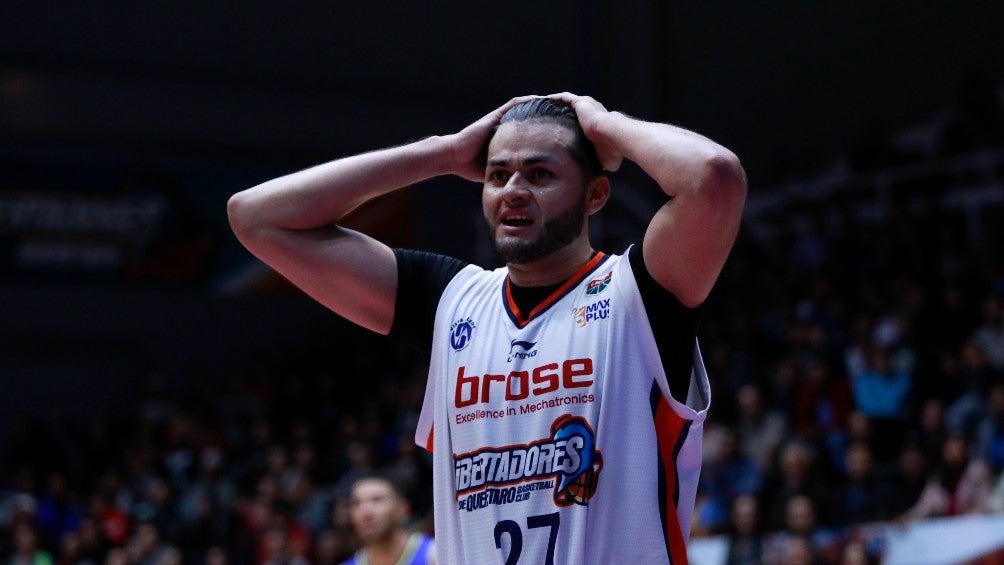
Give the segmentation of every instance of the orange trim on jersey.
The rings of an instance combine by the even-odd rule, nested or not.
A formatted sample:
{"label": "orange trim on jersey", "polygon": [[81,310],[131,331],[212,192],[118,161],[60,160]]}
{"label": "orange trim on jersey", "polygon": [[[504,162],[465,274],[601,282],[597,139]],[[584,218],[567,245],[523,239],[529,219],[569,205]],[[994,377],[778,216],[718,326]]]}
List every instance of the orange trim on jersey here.
{"label": "orange trim on jersey", "polygon": [[425,448],[429,453],[433,453],[434,437],[434,425],[430,427],[430,431],[428,435],[426,443]]}
{"label": "orange trim on jersey", "polygon": [[665,525],[665,538],[670,558],[672,565],[684,565],[689,562],[677,511],[678,483],[676,457],[680,441],[685,438],[689,422],[682,418],[672,410],[665,398],[660,398],[654,415],[654,419],[659,455],[661,459],[666,489],[666,498],[659,503],[664,505]]}
{"label": "orange trim on jersey", "polygon": [[602,252],[597,252],[595,256],[587,262],[525,317],[516,305],[512,295],[509,275],[506,276],[504,288],[505,304],[508,309],[511,318],[519,328],[523,328],[532,320],[551,306],[567,293],[571,288],[579,283],[608,256]]}

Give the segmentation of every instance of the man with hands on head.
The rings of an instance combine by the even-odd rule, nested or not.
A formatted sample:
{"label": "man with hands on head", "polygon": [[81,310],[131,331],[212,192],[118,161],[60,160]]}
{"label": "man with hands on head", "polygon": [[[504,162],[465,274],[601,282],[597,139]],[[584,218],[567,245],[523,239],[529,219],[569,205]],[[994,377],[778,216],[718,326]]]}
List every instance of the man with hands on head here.
{"label": "man with hands on head", "polygon": [[[267,182],[233,196],[227,207],[235,234],[252,252],[327,307],[365,328],[417,343],[429,354],[431,367],[415,441],[433,453],[437,550],[440,563],[684,563],[699,470],[702,427],[711,396],[696,337],[697,313],[719,275],[737,234],[746,191],[745,175],[734,154],[703,136],[671,125],[642,121],[607,109],[593,98],[564,93],[515,98],[459,132],[341,159]],[[482,202],[489,235],[507,266],[491,271],[434,253],[394,249],[337,223],[366,200],[445,173],[483,183]],[[626,157],[652,177],[668,197],[650,221],[643,238],[618,256],[593,249],[588,236],[588,219],[603,208],[612,190],[608,176]]]}

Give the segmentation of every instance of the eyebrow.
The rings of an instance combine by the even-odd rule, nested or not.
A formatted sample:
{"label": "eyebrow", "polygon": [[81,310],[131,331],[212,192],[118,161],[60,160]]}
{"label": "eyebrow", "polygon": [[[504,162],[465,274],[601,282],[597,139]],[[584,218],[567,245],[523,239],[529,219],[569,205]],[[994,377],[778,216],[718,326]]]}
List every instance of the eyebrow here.
{"label": "eyebrow", "polygon": [[[521,163],[525,166],[530,166],[541,163],[553,163],[557,160],[545,155],[536,155],[525,158]],[[492,159],[487,161],[487,166],[504,166],[510,162],[505,159]]]}

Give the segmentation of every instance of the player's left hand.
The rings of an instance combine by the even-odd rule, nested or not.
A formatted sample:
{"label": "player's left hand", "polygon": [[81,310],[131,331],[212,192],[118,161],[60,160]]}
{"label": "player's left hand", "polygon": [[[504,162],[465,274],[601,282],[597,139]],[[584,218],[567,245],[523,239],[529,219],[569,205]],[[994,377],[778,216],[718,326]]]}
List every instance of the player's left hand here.
{"label": "player's left hand", "polygon": [[549,95],[548,98],[564,101],[572,106],[575,111],[583,131],[596,148],[598,158],[604,170],[612,172],[619,168],[624,157],[599,131],[599,123],[611,113],[599,102],[590,96],[581,96],[568,92],[564,92]]}

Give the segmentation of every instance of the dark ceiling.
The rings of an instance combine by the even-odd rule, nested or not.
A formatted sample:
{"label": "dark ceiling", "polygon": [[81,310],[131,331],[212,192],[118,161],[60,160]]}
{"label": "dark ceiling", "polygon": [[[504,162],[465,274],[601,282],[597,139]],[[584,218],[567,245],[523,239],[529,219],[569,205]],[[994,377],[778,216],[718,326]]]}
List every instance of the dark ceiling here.
{"label": "dark ceiling", "polygon": [[482,2],[108,2],[6,1],[0,7],[0,150],[90,150],[236,162],[303,162],[456,129],[513,95],[566,89],[594,94],[610,106],[641,116],[679,123],[708,134],[737,150],[755,181],[769,178],[770,163],[780,154],[810,150],[829,151],[845,146],[862,124],[881,117],[893,126],[925,120],[951,102],[960,74],[973,68],[999,80],[1004,74],[1004,3],[991,1],[903,3],[781,0],[773,3],[729,1],[581,0]]}

